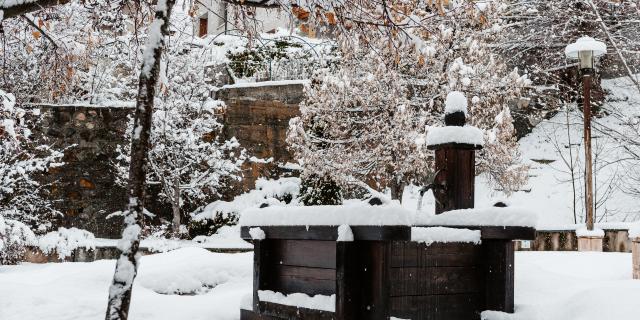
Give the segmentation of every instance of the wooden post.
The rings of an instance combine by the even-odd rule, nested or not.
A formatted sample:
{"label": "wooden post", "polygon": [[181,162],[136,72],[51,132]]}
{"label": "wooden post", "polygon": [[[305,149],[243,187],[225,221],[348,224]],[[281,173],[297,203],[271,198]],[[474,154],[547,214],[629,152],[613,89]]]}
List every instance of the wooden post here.
{"label": "wooden post", "polygon": [[632,240],[632,254],[633,274],[633,279],[639,279],[640,281],[640,237],[630,239]]}
{"label": "wooden post", "polygon": [[267,260],[268,250],[267,240],[253,240],[254,250],[254,257],[253,280],[253,300],[252,304],[254,313],[260,313],[260,302],[259,298],[258,291],[263,289],[267,289],[267,280],[270,275],[268,274],[267,270],[269,263]]}
{"label": "wooden post", "polygon": [[336,316],[336,320],[346,320],[357,319],[360,305],[360,291],[359,276],[357,268],[358,264],[357,257],[356,243],[352,241],[350,242],[336,242]]}
{"label": "wooden post", "polygon": [[[473,208],[474,204],[475,164],[475,150],[481,149],[481,146],[462,143],[449,143],[431,146],[427,148],[435,150],[435,169],[437,173],[435,181],[436,186],[433,191],[436,202],[435,213],[438,214],[451,210]],[[455,112],[450,114],[445,114],[445,124],[448,126],[464,126],[466,120],[463,112]]]}
{"label": "wooden post", "polygon": [[511,240],[489,240],[483,239],[482,242],[484,265],[484,281],[485,285],[484,294],[485,302],[484,309],[512,313],[514,312],[514,247]]}
{"label": "wooden post", "polygon": [[592,162],[591,135],[591,112],[590,101],[591,73],[589,69],[584,69],[583,72],[583,103],[584,125],[585,164],[585,186],[586,194],[585,198],[586,218],[587,230],[593,230],[594,221],[593,212],[593,203]]}

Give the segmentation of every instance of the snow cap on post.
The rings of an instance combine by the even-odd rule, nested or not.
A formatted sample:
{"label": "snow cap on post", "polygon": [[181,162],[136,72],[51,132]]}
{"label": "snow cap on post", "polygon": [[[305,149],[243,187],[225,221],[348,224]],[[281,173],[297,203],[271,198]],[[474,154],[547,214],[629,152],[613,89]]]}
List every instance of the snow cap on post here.
{"label": "snow cap on post", "polygon": [[456,91],[451,91],[447,96],[445,102],[445,124],[448,126],[464,126],[467,113],[467,100],[465,96],[462,92]]}
{"label": "snow cap on post", "polygon": [[454,145],[458,148],[465,149],[481,149],[484,143],[484,134],[479,128],[465,125],[466,121],[467,107],[467,100],[463,92],[453,91],[447,95],[445,102],[445,127],[432,127],[428,129],[426,140],[427,149],[439,149],[439,146]]}

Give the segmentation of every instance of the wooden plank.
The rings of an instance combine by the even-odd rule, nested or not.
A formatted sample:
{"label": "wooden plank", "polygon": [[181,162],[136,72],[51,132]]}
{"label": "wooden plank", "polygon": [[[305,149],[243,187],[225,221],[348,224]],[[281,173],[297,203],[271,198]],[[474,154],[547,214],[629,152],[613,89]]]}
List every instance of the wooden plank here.
{"label": "wooden plank", "polygon": [[485,264],[483,268],[484,274],[484,295],[485,301],[484,306],[484,310],[490,310],[501,311],[510,313],[514,312],[514,249],[513,242],[509,240],[487,240],[482,243]]}
{"label": "wooden plank", "polygon": [[262,316],[269,316],[273,318],[263,318],[266,319],[293,319],[316,320],[336,320],[335,314],[334,312],[319,310],[305,308],[301,308],[268,302],[260,302],[260,308],[264,311],[260,312]]}
{"label": "wooden plank", "polygon": [[270,264],[268,258],[269,251],[268,240],[262,240],[258,241],[254,241],[254,257],[253,280],[253,310],[258,312],[258,303],[259,299],[258,294],[258,290],[268,289],[272,280],[272,276],[269,267]]}
{"label": "wooden plank", "polygon": [[[261,229],[266,233],[266,238],[271,239],[296,240],[320,240],[333,241],[337,240],[337,232],[338,226],[262,226]],[[355,240],[372,241],[399,240],[410,240],[411,234],[410,226],[351,226]],[[249,233],[250,226],[243,226],[241,229],[241,238],[248,240],[252,239]]]}
{"label": "wooden plank", "polygon": [[396,317],[404,319],[423,320],[469,320],[480,319],[479,313],[481,302],[480,294],[461,294],[459,295],[441,295],[419,296],[392,297],[390,302],[391,306],[390,315]]}
{"label": "wooden plank", "polygon": [[359,243],[359,250],[358,248],[362,280],[361,285],[361,290],[362,294],[359,313],[362,319],[387,319],[389,316],[389,300],[390,284],[389,278],[391,254],[392,247],[389,242],[377,241]]}
{"label": "wooden plank", "polygon": [[481,265],[482,253],[480,246],[466,243],[436,243],[429,245],[422,243],[406,241],[396,241],[392,242],[391,268],[406,267],[436,267],[440,266],[445,267],[466,266]]}
{"label": "wooden plank", "polygon": [[404,268],[391,268],[390,275],[390,282],[391,286],[390,293],[391,296],[408,296],[453,294],[476,293],[480,293],[483,288],[483,280],[481,268],[470,266],[465,267],[430,267],[416,268],[412,267]]}
{"label": "wooden plank", "polygon": [[338,262],[336,272],[336,318],[339,320],[346,320],[359,319],[358,314],[360,303],[360,274],[358,268],[358,250],[356,242],[337,242],[337,254],[336,259]]}
{"label": "wooden plank", "polygon": [[272,270],[273,276],[273,280],[270,286],[270,290],[285,293],[305,293],[311,295],[321,294],[324,295],[336,294],[336,271],[333,269],[315,268],[291,266],[279,265],[275,265]]}
{"label": "wooden plank", "polygon": [[301,266],[308,267],[325,268],[336,269],[336,241],[295,240],[272,240],[271,253],[274,262],[281,265]]}

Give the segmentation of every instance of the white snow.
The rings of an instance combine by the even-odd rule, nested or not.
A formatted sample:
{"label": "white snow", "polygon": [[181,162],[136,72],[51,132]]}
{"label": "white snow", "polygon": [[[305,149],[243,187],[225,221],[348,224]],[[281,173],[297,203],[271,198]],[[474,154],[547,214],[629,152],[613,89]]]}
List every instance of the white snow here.
{"label": "white snow", "polygon": [[38,246],[42,252],[49,254],[54,252],[57,253],[59,259],[63,259],[66,257],[71,255],[76,248],[84,248],[87,250],[91,250],[95,249],[95,238],[93,234],[85,230],[74,228],[67,229],[67,228],[62,227],[55,231],[50,232],[38,238]]}
{"label": "white snow", "polygon": [[513,319],[524,320],[590,320],[605,319],[628,320],[636,319],[640,311],[640,281],[632,279],[631,253],[577,252],[515,252],[515,314]]}
{"label": "white snow", "polygon": [[298,307],[312,309],[335,312],[335,294],[331,295],[332,296],[320,295],[310,296],[303,293],[297,293],[285,294],[268,290],[259,290],[258,293],[260,301],[270,302],[285,305]]}
{"label": "white snow", "polygon": [[484,135],[482,130],[473,126],[466,126],[462,127],[454,126],[447,126],[443,127],[430,127],[427,132],[426,143],[427,146],[432,146],[451,143],[468,144],[478,146],[484,145]]}
{"label": "white snow", "polygon": [[593,230],[589,230],[585,227],[576,230],[576,236],[579,237],[604,237],[604,232],[603,230],[598,228],[593,227],[595,228]]}
{"label": "white snow", "polygon": [[430,245],[433,243],[452,243],[450,242],[481,244],[481,234],[480,230],[474,230],[459,228],[433,227],[411,227],[411,241],[420,242]]}
{"label": "white snow", "polygon": [[[252,253],[230,254],[211,253],[204,249],[192,248],[185,248],[166,253],[143,256],[134,286],[130,314],[130,319],[145,320],[173,320],[178,319],[201,320],[239,320],[239,305],[242,296],[250,293],[252,286]],[[89,263],[70,263],[24,264],[16,266],[0,266],[0,320],[95,320],[104,319],[107,302],[108,289],[113,277],[115,260],[101,260]],[[175,295],[179,292],[197,295]]]}
{"label": "white snow", "polygon": [[354,241],[354,237],[353,233],[351,229],[348,225],[340,225],[338,228],[338,236],[337,241],[342,242],[349,242]]}
{"label": "white snow", "polygon": [[299,84],[302,85],[306,85],[310,83],[310,81],[306,79],[301,80],[282,80],[272,81],[250,82],[244,82],[233,84],[228,85],[224,85],[221,89],[242,88],[262,87],[267,86],[282,86]]}
{"label": "white snow", "polygon": [[218,214],[227,215],[236,215],[248,208],[257,207],[264,203],[268,203],[271,206],[285,206],[287,204],[280,200],[289,194],[293,199],[289,205],[297,205],[296,199],[299,193],[301,180],[297,177],[285,177],[276,180],[260,178],[256,181],[256,187],[248,192],[235,197],[233,201],[216,201],[206,206],[202,211],[190,214],[195,220],[214,219]]}
{"label": "white snow", "polygon": [[504,227],[511,226],[516,226],[535,227],[537,224],[537,215],[524,209],[511,207],[490,207],[484,208],[465,209],[449,211],[438,215],[431,215],[421,214],[416,216],[415,223],[417,225],[452,226],[500,226]]}
{"label": "white snow", "polygon": [[266,237],[265,233],[262,229],[258,227],[254,227],[249,229],[249,233],[252,239],[255,240],[264,240]]}
{"label": "white snow", "polygon": [[628,234],[629,238],[640,238],[640,225],[634,227],[630,229],[629,228]]}
{"label": "white snow", "polygon": [[516,315],[512,314],[503,312],[490,310],[486,310],[486,311],[481,312],[481,320],[516,320],[520,318]]}
{"label": "white snow", "polygon": [[565,54],[568,58],[577,59],[580,51],[593,51],[593,56],[600,56],[606,54],[607,50],[606,44],[602,42],[588,36],[583,36],[576,40],[576,42],[569,44],[565,49]]}
{"label": "white snow", "polygon": [[458,112],[463,112],[467,116],[467,99],[465,95],[461,92],[457,91],[453,91],[448,93],[445,102],[445,114],[448,114]]}
{"label": "white snow", "polygon": [[335,206],[311,206],[283,207],[251,208],[242,212],[239,223],[244,226],[271,226],[275,225],[294,226],[301,226],[322,225],[331,226],[350,225],[354,226],[361,225],[411,225],[411,212],[394,203],[377,206],[372,206],[364,202],[349,202],[343,205]]}
{"label": "white snow", "polygon": [[[515,252],[515,314],[508,316],[510,320],[600,320],[604,319],[635,320],[640,312],[640,281],[631,279],[631,253],[573,252]],[[219,254],[196,248],[186,248],[142,257],[138,276],[134,285],[130,318],[140,320],[238,320],[240,307],[251,309],[252,271],[252,253],[234,254]],[[25,264],[14,266],[0,266],[0,320],[68,320],[72,319],[93,320],[104,319],[108,288],[113,276],[114,260],[102,260],[89,263],[69,263]],[[332,299],[326,296],[323,306],[336,305],[325,301]],[[196,295],[175,295],[179,291]],[[488,316],[498,316],[491,313],[484,313]]]}
{"label": "white snow", "polygon": [[[626,253],[530,252],[517,252],[515,274],[516,312],[511,319],[528,320],[563,320],[567,319],[596,320],[604,318],[620,320],[633,320],[640,311],[640,306],[636,303],[640,297],[640,282],[631,280],[631,255]],[[182,249],[174,252],[143,257],[138,280],[133,291],[132,318],[144,320],[151,319],[183,319],[238,320],[242,297],[249,295],[250,302],[252,253],[240,254],[215,254],[199,249]],[[27,264],[16,266],[0,266],[0,320],[14,320],[103,319],[106,302],[106,293],[113,271],[113,260],[89,263]],[[164,290],[174,288],[167,284],[184,282],[175,275],[183,275],[193,279],[207,279],[206,273],[217,279],[217,274],[229,274],[227,279],[207,283],[219,283],[208,291],[203,289],[194,296],[181,296],[160,294],[147,287]],[[183,285],[181,289],[197,288],[197,285]]]}

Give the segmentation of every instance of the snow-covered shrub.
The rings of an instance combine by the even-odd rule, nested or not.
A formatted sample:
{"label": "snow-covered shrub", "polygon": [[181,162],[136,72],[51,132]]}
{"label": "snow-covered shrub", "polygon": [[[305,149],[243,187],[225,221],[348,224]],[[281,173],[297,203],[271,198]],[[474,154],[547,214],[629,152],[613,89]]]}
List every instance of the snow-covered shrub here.
{"label": "snow-covered shrub", "polygon": [[50,218],[60,214],[45,197],[47,189],[35,179],[35,175],[45,173],[49,168],[61,165],[60,160],[64,154],[46,145],[37,145],[33,138],[30,128],[36,125],[37,111],[32,111],[33,117],[27,116],[30,112],[18,106],[14,95],[0,90],[0,211],[6,218],[20,221],[27,224],[36,230],[44,231],[50,227]]}
{"label": "snow-covered shrub", "polygon": [[338,205],[342,204],[342,198],[343,200],[341,189],[335,181],[329,177],[323,177],[316,174],[307,174],[302,177],[302,183],[300,189],[299,201],[306,206],[319,205]]}
{"label": "snow-covered shrub", "polygon": [[[424,136],[430,127],[442,125],[445,96],[452,91],[461,91],[470,99],[467,122],[484,130],[491,130],[498,126],[496,116],[518,98],[521,91],[529,82],[526,76],[521,76],[517,69],[509,69],[491,48],[500,36],[504,1],[488,1],[477,7],[475,1],[462,1],[450,2],[451,6],[441,6],[446,1],[421,2],[403,2],[404,18],[396,17],[399,24],[405,23],[407,16],[415,17],[415,25],[400,32],[390,31],[388,36],[380,37],[379,25],[363,23],[356,28],[339,29],[338,43],[342,58],[338,71],[320,72],[315,74],[300,106],[300,116],[291,121],[287,140],[297,158],[301,160],[305,169],[332,177],[342,186],[368,184],[379,191],[391,189],[392,198],[400,199],[404,187],[410,184],[423,185],[430,183],[433,176],[433,153],[424,147]],[[512,181],[503,184],[510,188],[522,185],[526,179],[521,166],[507,166],[503,164],[517,162],[513,153],[501,152],[500,156],[508,159],[489,158],[481,169],[509,176],[494,178],[491,182]],[[368,12],[373,17],[386,17],[382,7],[373,2],[345,3],[350,9]],[[501,117],[505,122],[502,127],[507,129],[511,117]],[[387,26],[388,21],[379,21]]]}
{"label": "snow-covered shrub", "polygon": [[0,265],[9,264],[13,264],[20,261],[23,257],[27,246],[35,245],[37,241],[35,234],[24,224],[18,221],[10,219],[5,219],[0,212]]}
{"label": "snow-covered shrub", "polygon": [[56,253],[61,260],[73,254],[73,251],[79,248],[84,248],[87,250],[95,250],[95,237],[91,232],[73,227],[69,229],[62,227],[55,231],[50,232],[38,238],[38,247],[46,254],[51,254]]}
{"label": "snow-covered shrub", "polygon": [[242,211],[250,207],[270,206],[299,205],[298,200],[301,182],[300,178],[294,177],[287,177],[274,180],[261,178],[256,181],[256,188],[248,192],[235,197],[233,201],[225,201],[219,200],[191,213],[191,220],[188,226],[190,236],[195,237],[201,235],[213,235],[220,227],[236,224]]}

